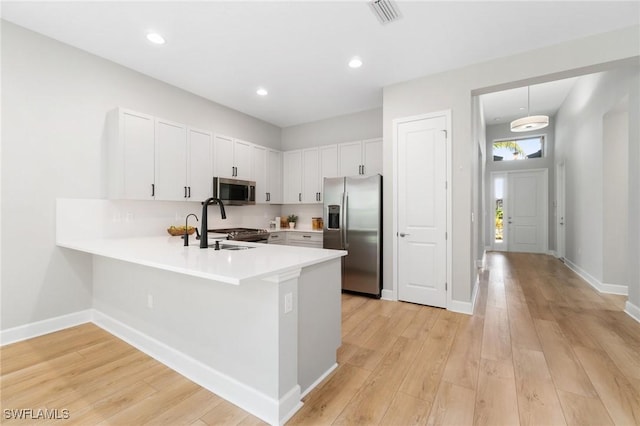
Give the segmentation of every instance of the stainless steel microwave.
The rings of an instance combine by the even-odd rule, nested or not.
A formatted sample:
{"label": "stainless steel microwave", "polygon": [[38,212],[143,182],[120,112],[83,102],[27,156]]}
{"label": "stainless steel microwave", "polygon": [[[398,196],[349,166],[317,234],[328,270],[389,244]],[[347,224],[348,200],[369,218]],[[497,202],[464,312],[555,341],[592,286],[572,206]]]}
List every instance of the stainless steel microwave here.
{"label": "stainless steel microwave", "polygon": [[213,197],[220,199],[225,205],[251,205],[255,204],[255,195],[256,183],[253,181],[249,181],[217,177],[213,177]]}

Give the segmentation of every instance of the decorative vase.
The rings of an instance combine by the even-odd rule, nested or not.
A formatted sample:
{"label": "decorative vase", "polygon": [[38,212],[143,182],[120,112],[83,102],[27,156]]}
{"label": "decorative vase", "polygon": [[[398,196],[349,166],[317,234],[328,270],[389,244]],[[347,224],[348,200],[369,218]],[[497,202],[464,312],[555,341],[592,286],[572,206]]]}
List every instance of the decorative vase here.
{"label": "decorative vase", "polygon": [[295,222],[289,222],[288,225],[289,223],[289,228],[292,229],[296,228],[295,227]]}

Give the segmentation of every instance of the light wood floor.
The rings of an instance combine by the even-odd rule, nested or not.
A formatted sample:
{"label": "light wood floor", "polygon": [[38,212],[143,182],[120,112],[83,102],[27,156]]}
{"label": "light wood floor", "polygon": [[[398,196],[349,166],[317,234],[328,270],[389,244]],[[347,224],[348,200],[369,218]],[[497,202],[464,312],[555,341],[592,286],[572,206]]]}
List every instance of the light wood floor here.
{"label": "light wood floor", "polygon": [[[636,425],[640,424],[640,325],[622,312],[625,297],[598,294],[556,259],[542,255],[489,253],[487,270],[483,272],[475,313],[473,317],[413,304],[381,301],[349,295],[343,295],[343,344],[338,353],[339,366],[321,385],[307,396],[303,407],[291,420],[288,425],[369,424],[394,425],[424,424],[479,425]],[[88,324],[4,347],[1,351],[2,408],[46,408],[68,409],[72,418],[58,424],[170,424],[217,425],[264,424],[259,420],[186,379],[93,325]]]}

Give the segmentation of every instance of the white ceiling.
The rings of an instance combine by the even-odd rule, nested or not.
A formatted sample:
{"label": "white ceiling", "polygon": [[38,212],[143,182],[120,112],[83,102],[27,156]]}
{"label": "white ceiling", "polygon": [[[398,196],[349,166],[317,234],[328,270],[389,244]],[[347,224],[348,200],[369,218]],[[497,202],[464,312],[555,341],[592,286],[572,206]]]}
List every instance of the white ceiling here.
{"label": "white ceiling", "polygon": [[[481,95],[480,99],[482,103],[486,125],[507,123],[527,115],[543,115],[554,116],[578,78],[574,77],[530,86],[530,94],[528,95],[527,87],[523,87]],[[529,105],[527,100],[529,95]]]}
{"label": "white ceiling", "polygon": [[[364,1],[165,2],[50,2],[3,2],[1,12],[4,19],[103,57],[214,101],[283,127],[382,106],[382,87],[421,76],[591,35],[639,24],[640,2],[585,1],[435,2],[398,2],[402,20],[382,26]],[[164,46],[151,45],[144,37],[151,30],[161,33],[168,40]],[[365,62],[362,68],[355,70],[347,68],[347,61],[356,54]],[[270,95],[261,98],[254,93],[259,85],[267,88]]]}

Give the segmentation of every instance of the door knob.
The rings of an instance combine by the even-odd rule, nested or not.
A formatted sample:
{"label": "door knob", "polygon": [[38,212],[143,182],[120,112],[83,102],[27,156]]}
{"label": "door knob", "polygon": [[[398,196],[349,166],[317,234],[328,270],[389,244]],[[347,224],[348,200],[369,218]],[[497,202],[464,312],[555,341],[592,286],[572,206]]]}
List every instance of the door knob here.
{"label": "door knob", "polygon": [[508,224],[511,224],[512,222],[513,221],[508,221]]}
{"label": "door knob", "polygon": [[408,236],[411,234],[401,232],[400,231],[399,236],[405,238],[403,237]]}

